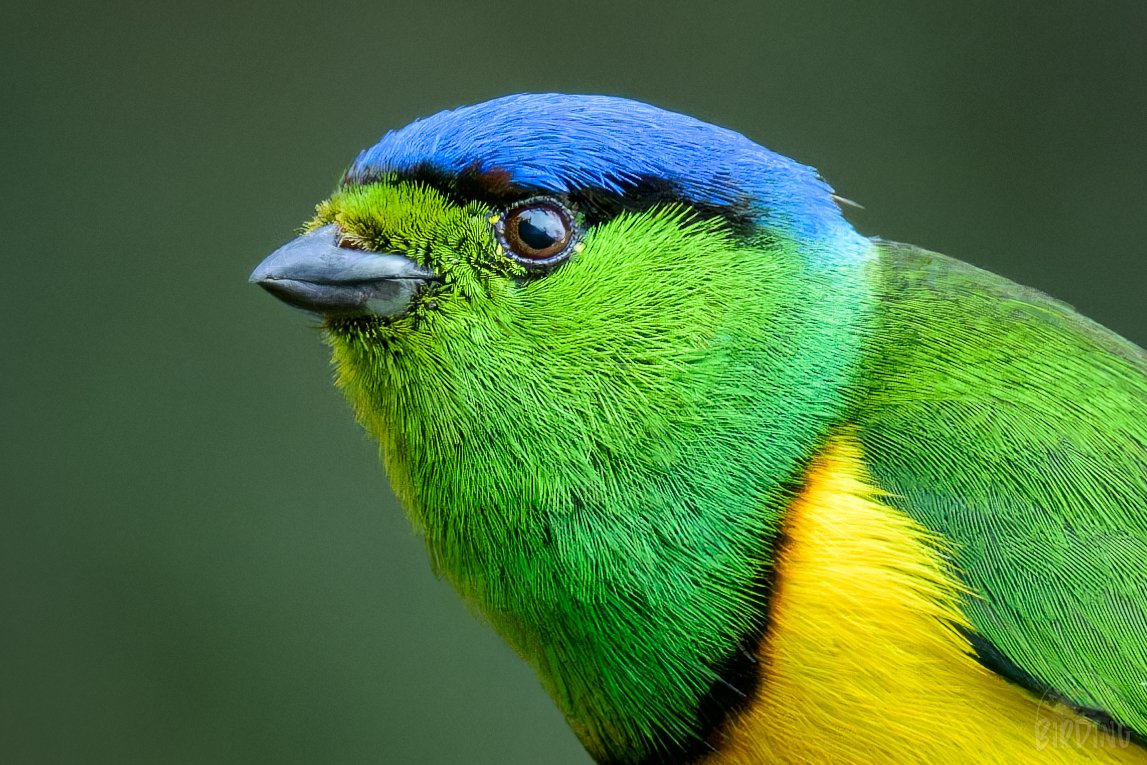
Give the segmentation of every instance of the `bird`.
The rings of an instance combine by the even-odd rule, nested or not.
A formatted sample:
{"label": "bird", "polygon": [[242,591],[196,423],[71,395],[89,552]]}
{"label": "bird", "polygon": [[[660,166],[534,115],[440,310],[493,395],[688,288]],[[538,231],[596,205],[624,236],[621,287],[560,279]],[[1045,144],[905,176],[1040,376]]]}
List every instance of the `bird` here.
{"label": "bird", "polygon": [[530,666],[593,760],[607,765],[801,763],[1147,763],[1147,353],[1044,293],[936,252],[860,234],[844,216],[848,205],[816,171],[726,128],[614,95],[512,94],[438,113],[391,131],[358,156],[297,237],[262,261],[250,281],[319,319],[332,352],[335,380],[363,427],[376,438],[392,488],[427,548],[431,564]]}

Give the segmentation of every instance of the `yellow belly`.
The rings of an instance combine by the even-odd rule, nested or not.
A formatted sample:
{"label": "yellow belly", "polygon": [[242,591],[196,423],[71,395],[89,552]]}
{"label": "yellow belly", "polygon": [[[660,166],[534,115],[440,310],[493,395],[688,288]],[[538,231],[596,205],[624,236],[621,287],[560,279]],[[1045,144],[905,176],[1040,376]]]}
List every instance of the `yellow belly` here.
{"label": "yellow belly", "polygon": [[939,552],[942,543],[901,512],[884,504],[867,478],[859,445],[848,435],[835,438],[811,467],[805,490],[792,507],[779,556],[770,630],[759,650],[763,678],[757,696],[729,729],[706,765],[748,765],[752,763],[1020,763],[1147,763],[1147,750],[1120,734],[1107,732],[1063,706],[1035,696],[978,664],[960,627],[971,628],[959,608],[960,599],[970,597],[947,572]]}

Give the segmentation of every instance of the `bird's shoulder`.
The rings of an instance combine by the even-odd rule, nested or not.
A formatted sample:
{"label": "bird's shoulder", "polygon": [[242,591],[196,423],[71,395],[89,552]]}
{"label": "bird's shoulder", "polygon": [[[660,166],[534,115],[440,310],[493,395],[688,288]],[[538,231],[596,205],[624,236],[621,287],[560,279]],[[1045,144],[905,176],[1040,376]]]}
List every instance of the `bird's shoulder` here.
{"label": "bird's shoulder", "polygon": [[892,504],[953,544],[952,566],[972,593],[964,605],[977,634],[975,641],[982,662],[1037,692],[1067,701],[1104,722],[1111,721],[1147,737],[1147,355],[1138,347],[1043,294],[950,258],[904,245],[879,242],[872,337],[857,391],[854,417],[872,475]]}

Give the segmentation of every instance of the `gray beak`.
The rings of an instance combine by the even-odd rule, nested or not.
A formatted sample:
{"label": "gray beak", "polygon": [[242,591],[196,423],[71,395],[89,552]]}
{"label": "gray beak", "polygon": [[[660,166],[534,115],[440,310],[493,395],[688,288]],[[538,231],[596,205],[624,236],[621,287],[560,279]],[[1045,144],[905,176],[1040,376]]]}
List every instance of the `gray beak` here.
{"label": "gray beak", "polygon": [[371,252],[340,247],[337,225],[329,224],[297,238],[272,253],[251,274],[250,280],[290,305],[325,316],[375,315],[382,317],[399,316],[407,311],[418,288],[426,283],[440,280],[437,274],[402,255]]}

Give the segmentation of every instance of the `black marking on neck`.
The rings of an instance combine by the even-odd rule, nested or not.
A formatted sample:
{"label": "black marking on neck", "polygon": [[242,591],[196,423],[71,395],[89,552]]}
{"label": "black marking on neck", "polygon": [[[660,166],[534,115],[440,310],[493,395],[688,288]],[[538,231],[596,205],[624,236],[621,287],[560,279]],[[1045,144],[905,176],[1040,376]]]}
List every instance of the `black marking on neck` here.
{"label": "black marking on neck", "polygon": [[659,206],[684,205],[696,220],[723,219],[734,237],[745,240],[758,232],[760,210],[753,207],[748,197],[730,204],[691,201],[683,195],[678,185],[667,179],[648,176],[631,179],[623,192],[593,186],[580,188],[570,192],[554,193],[513,183],[509,172],[502,169],[481,170],[475,164],[457,174],[447,174],[429,164],[424,164],[396,173],[383,173],[352,179],[344,176],[343,185],[365,185],[389,178],[428,185],[461,206],[474,201],[484,202],[496,208],[504,208],[515,202],[542,194],[549,194],[583,214],[587,226],[602,224],[623,213],[640,213]]}
{"label": "black marking on neck", "polygon": [[[722,748],[727,739],[729,727],[756,699],[767,669],[757,655],[771,628],[771,610],[776,581],[775,564],[788,541],[783,527],[767,544],[767,555],[761,559],[772,562],[758,569],[753,588],[753,598],[759,607],[751,622],[747,624],[733,649],[713,669],[718,678],[698,700],[696,717],[689,733],[678,740],[662,740],[651,742],[644,755],[635,759],[622,753],[601,757],[597,760],[600,765],[699,765]],[[804,491],[808,465],[804,462],[797,472],[798,478],[781,485],[771,500],[786,508]]]}
{"label": "black marking on neck", "polygon": [[1109,736],[1119,739],[1133,742],[1141,746],[1147,747],[1147,738],[1116,720],[1111,714],[1104,710],[1082,706],[1074,702],[1028,672],[1010,659],[993,643],[983,636],[971,630],[961,628],[962,632],[972,645],[974,652],[973,656],[980,664],[1010,681],[1028,690],[1040,698],[1064,705],[1094,723]]}

